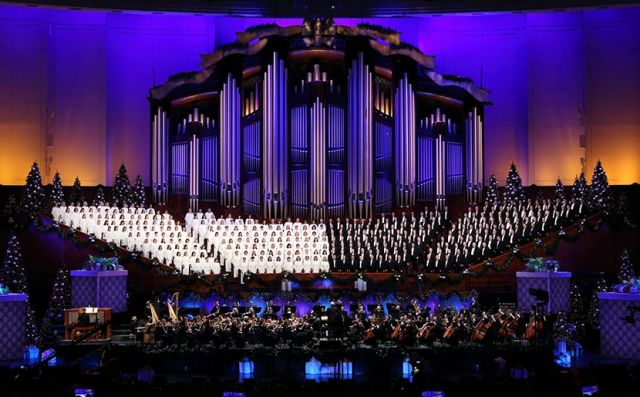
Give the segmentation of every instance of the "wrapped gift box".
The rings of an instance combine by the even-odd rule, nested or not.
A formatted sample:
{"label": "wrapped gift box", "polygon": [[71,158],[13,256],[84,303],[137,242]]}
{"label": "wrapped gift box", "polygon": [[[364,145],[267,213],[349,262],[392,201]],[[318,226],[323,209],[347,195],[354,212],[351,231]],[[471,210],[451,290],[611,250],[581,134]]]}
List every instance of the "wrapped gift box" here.
{"label": "wrapped gift box", "polygon": [[72,300],[72,307],[97,307],[112,308],[113,313],[123,312],[127,311],[127,281],[128,271],[124,270],[106,271],[97,271],[77,270],[71,272]]}
{"label": "wrapped gift box", "polygon": [[0,295],[0,361],[22,359],[25,346],[25,321],[27,294],[16,294],[10,293],[5,295]]}
{"label": "wrapped gift box", "polygon": [[600,333],[600,347],[602,355],[607,356],[628,359],[638,359],[640,355],[640,294],[609,292],[598,293],[599,305]]}
{"label": "wrapped gift box", "polygon": [[543,290],[549,292],[549,301],[545,307],[546,313],[568,312],[570,308],[570,290],[571,272],[516,272],[517,282],[517,294],[518,310],[523,311],[529,311],[537,302],[535,297],[530,294],[530,289],[534,289]]}

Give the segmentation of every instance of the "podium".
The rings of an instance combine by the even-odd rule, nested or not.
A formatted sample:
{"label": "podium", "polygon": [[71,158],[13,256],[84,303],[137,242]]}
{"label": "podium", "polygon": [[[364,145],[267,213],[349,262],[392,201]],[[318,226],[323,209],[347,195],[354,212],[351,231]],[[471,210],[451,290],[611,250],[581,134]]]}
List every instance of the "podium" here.
{"label": "podium", "polygon": [[0,361],[22,359],[25,346],[25,340],[26,332],[25,322],[27,294],[18,294],[10,293],[5,295],[0,295]]}
{"label": "podium", "polygon": [[531,289],[546,291],[549,293],[549,300],[545,307],[545,311],[548,313],[568,312],[570,308],[570,292],[571,272],[516,272],[517,284],[517,306],[519,311],[530,311],[537,302],[536,298],[529,293]]}
{"label": "podium", "polygon": [[600,344],[601,354],[605,356],[627,359],[638,359],[640,356],[640,294],[609,292],[598,293],[599,307],[600,333]]}
{"label": "podium", "polygon": [[71,272],[71,295],[72,307],[111,307],[114,313],[123,312],[127,311],[127,281],[128,271],[124,270],[104,271],[99,271],[75,270]]}

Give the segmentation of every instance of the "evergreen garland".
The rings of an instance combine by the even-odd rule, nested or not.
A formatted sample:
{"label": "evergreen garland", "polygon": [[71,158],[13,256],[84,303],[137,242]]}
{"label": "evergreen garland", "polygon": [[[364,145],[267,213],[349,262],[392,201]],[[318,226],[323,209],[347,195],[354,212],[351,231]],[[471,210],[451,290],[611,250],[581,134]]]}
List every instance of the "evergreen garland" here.
{"label": "evergreen garland", "polygon": [[598,292],[607,292],[608,289],[606,281],[602,275],[597,283],[592,295],[587,319],[589,324],[591,328],[596,330],[599,329],[600,322],[599,321],[599,307]]}
{"label": "evergreen garland", "polygon": [[51,203],[53,207],[60,207],[65,200],[60,174],[57,170],[54,177],[53,182],[51,193]]}
{"label": "evergreen garland", "polygon": [[564,186],[560,178],[558,178],[555,187],[555,199],[559,201],[561,201],[565,199],[564,190]]}
{"label": "evergreen garland", "polygon": [[498,189],[497,177],[493,174],[490,178],[488,187],[486,195],[485,202],[487,206],[491,206],[495,204],[498,204],[499,200]]}
{"label": "evergreen garland", "polygon": [[77,176],[72,187],[71,198],[71,203],[76,206],[81,205],[85,202],[85,199],[81,183],[78,177]]}
{"label": "evergreen garland", "polygon": [[139,208],[142,207],[143,209],[146,205],[146,196],[142,179],[139,174],[136,178],[135,184],[133,192],[133,201],[135,206]]}
{"label": "evergreen garland", "polygon": [[117,174],[115,179],[115,183],[113,187],[113,202],[117,204],[119,207],[126,206],[131,206],[133,202],[132,192],[128,175],[124,162],[120,167]]}
{"label": "evergreen garland", "polygon": [[100,184],[100,185],[97,186],[97,189],[96,194],[93,201],[92,202],[92,206],[98,206],[102,203],[106,203],[106,201],[103,189],[104,186]]}
{"label": "evergreen garland", "polygon": [[627,283],[631,281],[635,276],[634,268],[627,250],[624,250],[620,258],[620,268],[618,274],[618,280],[622,283]]}
{"label": "evergreen garland", "polygon": [[607,210],[611,205],[611,196],[607,176],[600,160],[599,159],[595,167],[591,182],[591,186],[589,190],[589,201],[592,208],[603,210]]}
{"label": "evergreen garland", "polygon": [[574,184],[572,190],[572,195],[574,199],[587,199],[588,188],[584,172],[581,172],[580,176],[575,178]]}
{"label": "evergreen garland", "polygon": [[23,261],[22,251],[17,237],[14,234],[9,240],[3,266],[0,273],[0,282],[8,287],[9,291],[16,293],[22,293],[27,294],[27,302],[25,323],[26,329],[26,339],[27,345],[35,344],[39,344],[39,336],[37,329],[34,313],[29,300],[26,273]]}
{"label": "evergreen garland", "polygon": [[505,202],[510,203],[518,202],[524,200],[524,190],[523,190],[521,177],[519,176],[518,172],[514,163],[512,163],[507,177],[505,186],[504,197]]}
{"label": "evergreen garland", "polygon": [[23,193],[21,206],[24,213],[33,219],[37,219],[43,213],[46,202],[46,194],[42,182],[40,171],[37,162],[34,162],[26,179],[26,184]]}

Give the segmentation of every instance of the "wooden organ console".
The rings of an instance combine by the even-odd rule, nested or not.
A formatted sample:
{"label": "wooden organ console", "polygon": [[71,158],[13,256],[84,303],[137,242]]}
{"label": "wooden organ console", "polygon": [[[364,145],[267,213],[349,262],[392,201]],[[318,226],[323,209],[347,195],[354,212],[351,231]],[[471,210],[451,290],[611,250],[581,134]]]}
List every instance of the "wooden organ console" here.
{"label": "wooden organ console", "polygon": [[99,325],[105,325],[100,330],[89,337],[88,340],[109,340],[112,336],[112,329],[111,324],[112,312],[112,308],[90,308],[77,308],[65,309],[64,316],[65,340],[74,340],[79,338]]}

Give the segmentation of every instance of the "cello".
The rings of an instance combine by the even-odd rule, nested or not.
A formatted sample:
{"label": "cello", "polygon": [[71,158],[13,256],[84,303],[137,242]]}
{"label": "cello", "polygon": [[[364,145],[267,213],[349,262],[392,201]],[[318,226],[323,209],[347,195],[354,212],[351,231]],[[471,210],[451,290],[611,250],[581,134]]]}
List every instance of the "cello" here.
{"label": "cello", "polygon": [[544,316],[541,316],[536,313],[532,313],[531,317],[526,327],[524,334],[524,339],[529,341],[541,337],[544,329]]}
{"label": "cello", "polygon": [[476,326],[472,334],[471,339],[472,342],[480,343],[484,341],[486,336],[489,332],[489,330],[493,327],[496,322],[494,315],[488,316],[484,315],[484,316]]}

